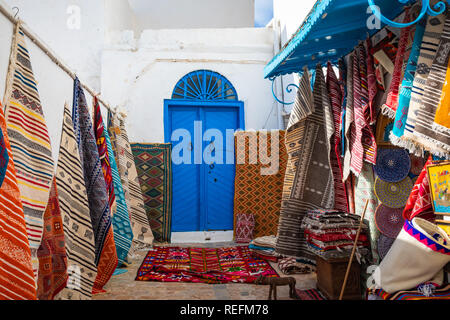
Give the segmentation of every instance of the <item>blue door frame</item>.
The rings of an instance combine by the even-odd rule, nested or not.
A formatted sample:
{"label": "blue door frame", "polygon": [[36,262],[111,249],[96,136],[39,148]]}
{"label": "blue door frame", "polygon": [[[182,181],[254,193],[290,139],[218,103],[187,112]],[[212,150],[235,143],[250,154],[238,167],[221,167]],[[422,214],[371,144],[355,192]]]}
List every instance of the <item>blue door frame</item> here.
{"label": "blue door frame", "polygon": [[[244,102],[235,100],[231,101],[213,101],[191,100],[169,99],[164,99],[164,138],[166,143],[172,143],[171,136],[173,131],[171,118],[170,114],[171,110],[178,108],[182,109],[187,107],[194,108],[201,108],[205,111],[209,109],[217,109],[232,108],[236,109],[238,117],[238,129],[245,130]],[[208,201],[206,192],[207,184],[206,164],[202,160],[202,167],[199,174],[199,206],[200,210],[199,214],[200,218],[199,225],[199,230],[190,230],[182,229],[178,230],[178,225],[171,229],[173,232],[186,231],[206,231],[210,229],[208,228],[207,213]],[[204,145],[202,141],[202,152],[204,149]],[[226,133],[223,131],[224,137],[226,137]],[[233,195],[234,193],[234,184],[233,186]],[[228,230],[232,229],[231,225]],[[234,174],[232,178],[234,182]]]}

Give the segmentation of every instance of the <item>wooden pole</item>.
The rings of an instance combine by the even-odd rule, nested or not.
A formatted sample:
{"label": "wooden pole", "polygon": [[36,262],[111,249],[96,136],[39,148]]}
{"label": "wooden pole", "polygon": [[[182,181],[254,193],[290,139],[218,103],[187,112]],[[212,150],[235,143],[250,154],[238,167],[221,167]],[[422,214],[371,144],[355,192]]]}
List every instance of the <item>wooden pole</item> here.
{"label": "wooden pole", "polygon": [[[47,45],[28,29],[28,28],[21,20],[21,26],[22,30],[27,37],[41,50],[48,56],[50,60],[54,63],[62,70],[73,79],[75,79],[77,75],[64,63],[57,57]],[[100,104],[113,113],[116,111],[106,102],[100,98],[98,93],[97,93],[87,85],[80,81],[81,86],[92,96],[96,96]],[[14,17],[4,6],[0,4],[0,13],[4,15],[9,21],[15,25],[18,25],[19,19]]]}
{"label": "wooden pole", "polygon": [[350,271],[352,265],[353,259],[358,243],[359,237],[362,227],[364,219],[365,214],[369,203],[369,198],[366,202],[363,213],[362,213],[359,226],[357,233],[352,251],[349,262],[347,268],[343,283],[340,295],[339,300],[342,300],[347,282]]}

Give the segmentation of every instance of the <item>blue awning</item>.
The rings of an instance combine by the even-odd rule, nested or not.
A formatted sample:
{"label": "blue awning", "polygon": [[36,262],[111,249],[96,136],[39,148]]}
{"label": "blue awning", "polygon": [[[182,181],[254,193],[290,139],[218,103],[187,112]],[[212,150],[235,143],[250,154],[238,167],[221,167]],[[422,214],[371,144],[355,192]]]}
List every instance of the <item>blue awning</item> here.
{"label": "blue awning", "polygon": [[[324,64],[328,61],[335,62],[352,51],[359,41],[366,39],[368,34],[372,35],[380,30],[369,30],[367,23],[372,14],[367,0],[318,0],[311,11],[295,34],[279,53],[266,66],[264,70],[264,78],[271,78],[286,74],[301,72],[302,68],[306,66],[311,69],[319,63]],[[384,16],[390,19],[397,17],[405,8],[398,1],[390,0],[376,0],[375,4],[379,7]]]}

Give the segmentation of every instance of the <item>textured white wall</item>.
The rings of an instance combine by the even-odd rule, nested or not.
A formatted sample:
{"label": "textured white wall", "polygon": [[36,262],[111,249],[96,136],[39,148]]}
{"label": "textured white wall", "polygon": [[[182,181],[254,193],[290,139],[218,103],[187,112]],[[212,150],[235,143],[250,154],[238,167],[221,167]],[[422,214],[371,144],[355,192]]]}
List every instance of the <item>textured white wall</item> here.
{"label": "textured white wall", "polygon": [[271,92],[270,81],[263,79],[263,68],[273,55],[273,32],[269,29],[244,28],[244,29],[145,30],[136,48],[131,39],[106,50],[103,56],[102,85],[104,97],[124,108],[128,115],[129,131],[130,139],[136,142],[164,142],[163,103],[164,99],[170,99],[175,85],[185,74],[198,69],[207,69],[222,73],[235,87],[240,98],[245,104],[246,129],[278,128],[277,113]]}
{"label": "textured white wall", "polygon": [[[73,80],[63,71],[49,59],[47,55],[43,52],[26,37],[27,46],[30,53],[32,66],[38,89],[51,141],[53,154],[53,158],[57,160],[59,149],[61,134],[64,103],[67,102],[71,108],[72,104],[73,94]],[[2,44],[0,51],[0,91],[3,103],[4,100],[5,82],[7,75],[13,30],[13,24],[2,15],[0,15],[0,40]],[[91,104],[92,98],[86,91],[87,102]]]}

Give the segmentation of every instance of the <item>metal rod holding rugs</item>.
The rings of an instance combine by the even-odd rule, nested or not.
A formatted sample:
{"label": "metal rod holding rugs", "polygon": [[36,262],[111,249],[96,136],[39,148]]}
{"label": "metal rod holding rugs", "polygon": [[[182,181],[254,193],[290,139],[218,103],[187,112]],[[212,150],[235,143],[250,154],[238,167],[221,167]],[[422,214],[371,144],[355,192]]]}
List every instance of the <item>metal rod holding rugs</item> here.
{"label": "metal rod holding rugs", "polygon": [[[53,62],[73,79],[77,77],[76,73],[74,72],[54,54],[50,48],[46,45],[35,35],[27,28],[25,24],[21,21],[22,30],[27,37],[40,49],[49,57],[52,62]],[[115,110],[107,103],[99,97],[99,93],[97,93],[87,85],[80,82],[82,87],[92,96],[97,96],[98,101],[106,108],[115,114]],[[0,11],[12,24],[16,25],[20,19],[14,16],[0,3]]]}

